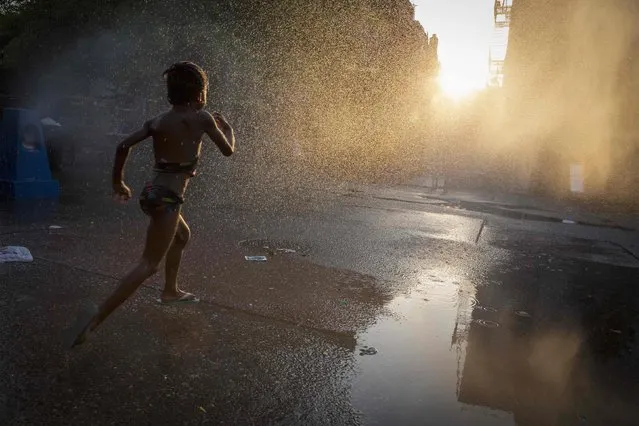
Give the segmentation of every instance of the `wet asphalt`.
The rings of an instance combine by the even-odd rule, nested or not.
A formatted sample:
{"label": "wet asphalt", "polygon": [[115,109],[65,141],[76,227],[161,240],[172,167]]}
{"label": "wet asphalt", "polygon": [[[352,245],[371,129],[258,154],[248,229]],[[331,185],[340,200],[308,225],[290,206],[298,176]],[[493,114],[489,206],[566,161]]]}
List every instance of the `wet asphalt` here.
{"label": "wet asphalt", "polygon": [[[634,425],[639,414],[639,349],[636,336],[639,304],[637,235],[633,230],[612,226],[590,226],[545,219],[529,214],[514,217],[496,210],[439,201],[418,187],[361,187],[305,191],[303,200],[257,205],[234,204],[232,194],[208,204],[197,186],[184,214],[194,233],[180,274],[181,286],[203,298],[198,305],[167,307],[156,302],[163,277],[153,277],[81,347],[70,351],[63,346],[64,331],[81,306],[104,299],[139,255],[146,224],[136,205],[115,206],[98,192],[78,192],[55,206],[3,205],[0,244],[28,246],[36,260],[32,263],[0,265],[0,369],[0,425],[200,424],[541,425]],[[267,255],[267,262],[247,262],[245,255]]]}

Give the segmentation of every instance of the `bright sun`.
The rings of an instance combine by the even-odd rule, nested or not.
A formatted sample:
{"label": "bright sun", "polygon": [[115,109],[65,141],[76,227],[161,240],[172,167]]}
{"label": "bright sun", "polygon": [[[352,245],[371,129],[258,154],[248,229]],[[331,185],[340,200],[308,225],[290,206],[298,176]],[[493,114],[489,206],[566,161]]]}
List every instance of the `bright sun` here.
{"label": "bright sun", "polygon": [[488,80],[489,68],[489,54],[495,42],[494,11],[495,0],[411,0],[416,6],[416,17],[430,35],[437,34],[439,40],[438,57],[441,68],[438,83],[442,96],[454,101],[463,100],[474,95],[485,88]]}
{"label": "bright sun", "polygon": [[460,73],[447,72],[443,69],[438,78],[438,82],[442,92],[445,96],[455,100],[459,100],[471,96],[485,88],[486,84],[486,76],[478,70],[475,74],[468,71],[462,74]]}

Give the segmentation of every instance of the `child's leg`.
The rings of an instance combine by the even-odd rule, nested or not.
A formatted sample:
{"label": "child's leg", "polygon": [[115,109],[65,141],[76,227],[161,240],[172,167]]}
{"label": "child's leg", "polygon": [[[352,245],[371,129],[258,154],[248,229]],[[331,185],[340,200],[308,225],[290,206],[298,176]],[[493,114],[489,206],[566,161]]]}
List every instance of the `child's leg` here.
{"label": "child's leg", "polygon": [[147,279],[158,271],[160,263],[168,250],[175,235],[180,216],[180,212],[179,211],[162,213],[152,217],[147,233],[146,243],[142,258],[139,262],[120,282],[118,286],[112,294],[100,307],[98,312],[91,320],[74,341],[74,346],[83,342],[88,334],[92,331],[102,322],[119,306]]}
{"label": "child's leg", "polygon": [[191,232],[182,215],[180,215],[175,236],[169,249],[166,256],[165,267],[165,287],[160,299],[165,302],[178,299],[186,294],[186,293],[178,289],[178,285],[177,278],[183,251],[190,238]]}

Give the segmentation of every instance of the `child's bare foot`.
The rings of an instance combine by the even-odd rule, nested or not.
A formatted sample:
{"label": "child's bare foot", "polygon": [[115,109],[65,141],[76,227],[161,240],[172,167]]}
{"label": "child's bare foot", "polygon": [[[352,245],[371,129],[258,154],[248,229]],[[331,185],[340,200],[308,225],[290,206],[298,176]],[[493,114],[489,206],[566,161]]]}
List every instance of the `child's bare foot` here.
{"label": "child's bare foot", "polygon": [[195,303],[199,302],[199,298],[192,294],[181,290],[177,290],[177,292],[163,292],[159,301],[162,304],[191,303]]}

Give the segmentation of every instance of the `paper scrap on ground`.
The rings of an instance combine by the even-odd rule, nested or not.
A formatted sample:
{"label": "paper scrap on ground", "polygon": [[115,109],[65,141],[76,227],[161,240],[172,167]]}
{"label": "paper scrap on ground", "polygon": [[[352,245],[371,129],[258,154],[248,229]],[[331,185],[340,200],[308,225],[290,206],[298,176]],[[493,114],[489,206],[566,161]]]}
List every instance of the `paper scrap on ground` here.
{"label": "paper scrap on ground", "polygon": [[33,258],[30,252],[26,247],[14,246],[7,246],[5,247],[0,247],[0,263],[17,262],[32,262]]}
{"label": "paper scrap on ground", "polygon": [[266,262],[267,261],[267,257],[265,256],[245,256],[245,260],[250,261],[262,262]]}

